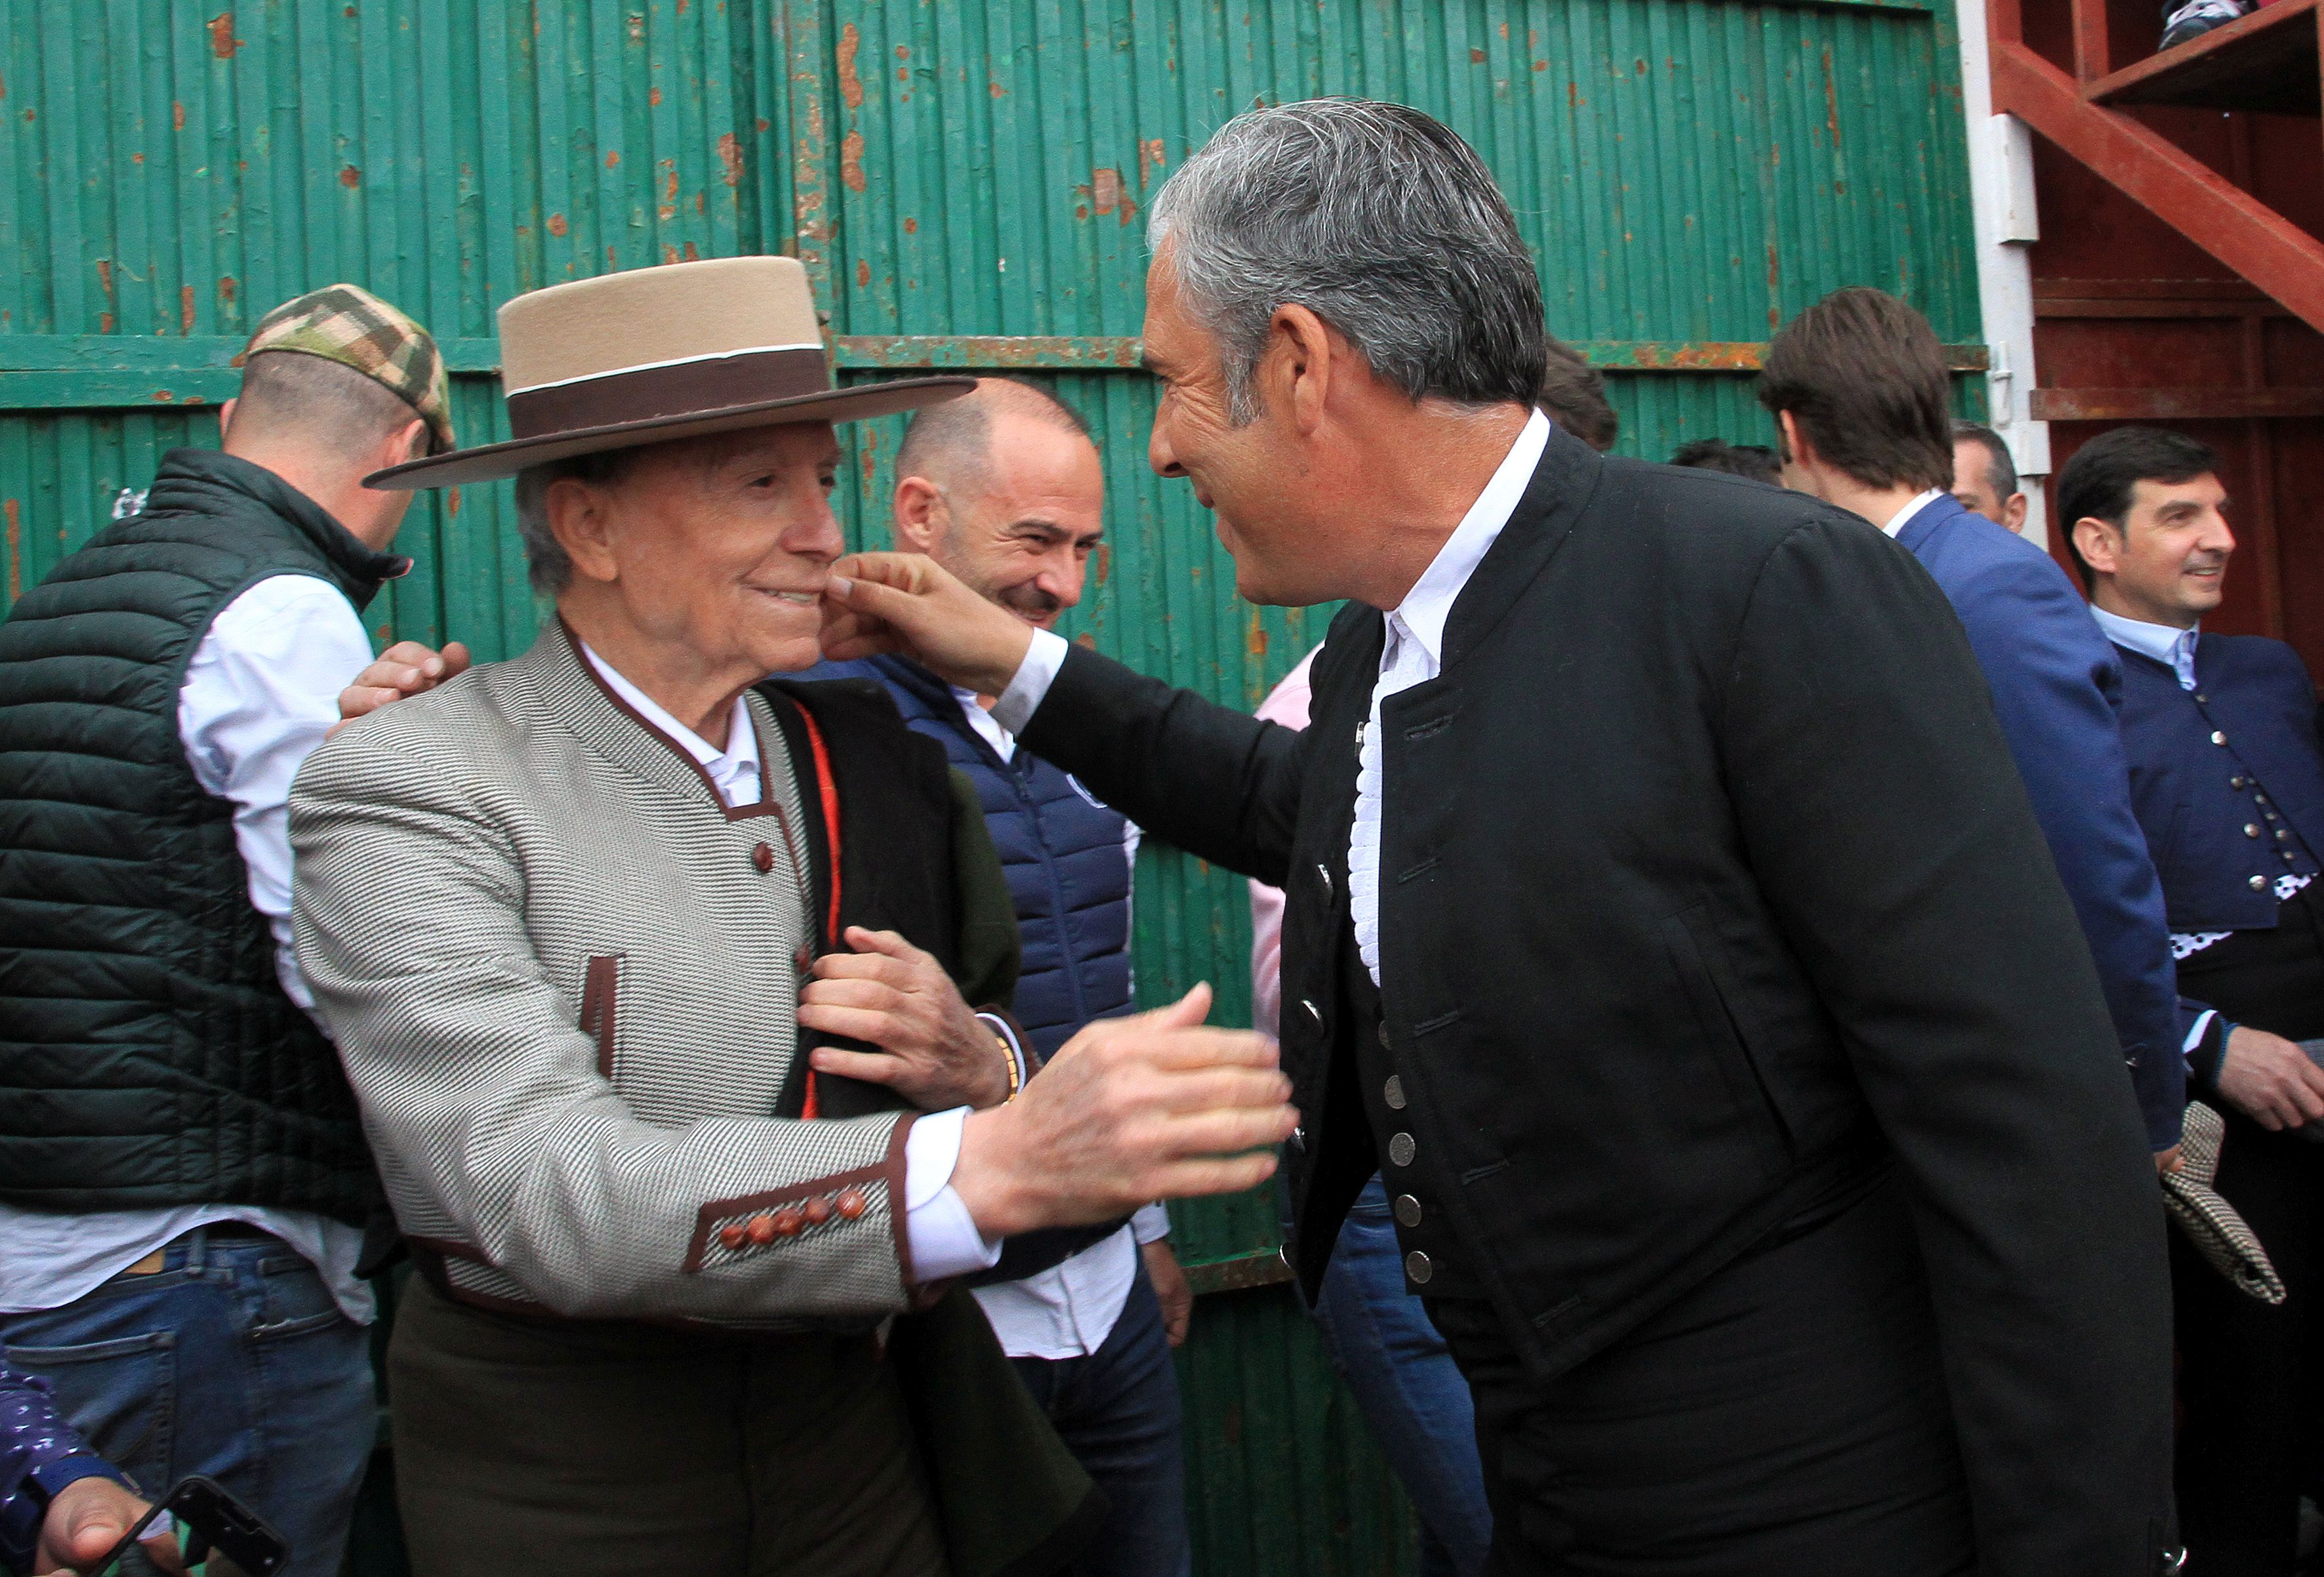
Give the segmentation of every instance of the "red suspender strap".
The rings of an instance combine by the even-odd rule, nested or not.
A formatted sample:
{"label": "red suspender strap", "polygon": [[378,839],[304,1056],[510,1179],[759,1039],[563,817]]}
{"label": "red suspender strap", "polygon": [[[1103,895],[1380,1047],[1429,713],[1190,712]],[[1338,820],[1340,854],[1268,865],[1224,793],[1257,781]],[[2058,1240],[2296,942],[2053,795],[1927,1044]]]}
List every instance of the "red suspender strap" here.
{"label": "red suspender strap", "polygon": [[[808,707],[798,704],[798,714],[804,724],[811,750],[826,839],[829,899],[824,931],[827,947],[839,946],[842,888],[840,804],[826,743]],[[811,1120],[820,1114],[814,1068],[809,1068],[801,1117]]]}

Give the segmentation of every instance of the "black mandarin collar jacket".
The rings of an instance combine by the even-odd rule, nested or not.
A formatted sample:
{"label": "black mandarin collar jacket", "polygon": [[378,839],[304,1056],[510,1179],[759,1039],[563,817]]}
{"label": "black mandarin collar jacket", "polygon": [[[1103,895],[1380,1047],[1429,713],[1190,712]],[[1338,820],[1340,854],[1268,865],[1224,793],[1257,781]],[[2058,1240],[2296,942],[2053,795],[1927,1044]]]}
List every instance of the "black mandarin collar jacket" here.
{"label": "black mandarin collar jacket", "polygon": [[[1555,432],[1519,505],[1452,612],[1441,676],[1386,703],[1380,911],[1383,1005],[1416,1140],[1415,1191],[1450,1219],[1517,1349],[1543,1380],[1583,1360],[1770,1231],[1843,1167],[1887,1157],[1903,1173],[1929,1276],[1987,1572],[2144,1572],[2169,1518],[2170,1333],[2162,1213],[2144,1135],[2097,978],[1955,614],[1914,558],[1866,521],[1795,493],[1711,473],[1610,460]],[[1379,612],[1351,604],[1314,666],[1312,726],[1303,734],[1256,721],[1076,648],[1021,738],[1161,838],[1286,890],[1282,1038],[1305,1131],[1286,1153],[1300,1277],[1313,1294],[1348,1204],[1379,1161],[1356,1090],[1351,1029],[1333,1019],[1349,916],[1345,874],[1359,724],[1368,716],[1383,638]]]}

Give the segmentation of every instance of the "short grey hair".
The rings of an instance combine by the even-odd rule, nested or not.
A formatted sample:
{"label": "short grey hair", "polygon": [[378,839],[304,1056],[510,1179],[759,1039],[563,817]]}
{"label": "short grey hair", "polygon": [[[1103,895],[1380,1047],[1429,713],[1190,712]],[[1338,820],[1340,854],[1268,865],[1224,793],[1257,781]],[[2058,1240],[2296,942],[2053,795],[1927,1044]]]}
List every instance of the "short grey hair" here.
{"label": "short grey hair", "polygon": [[526,553],[529,582],[536,595],[552,598],[562,593],[572,581],[572,559],[553,534],[546,505],[546,493],[555,482],[568,478],[602,485],[617,481],[628,469],[640,450],[630,448],[569,456],[521,470],[515,480],[515,507],[518,528]]}
{"label": "short grey hair", "polygon": [[1346,98],[1322,98],[1243,112],[1229,122],[1162,186],[1148,214],[1149,245],[1169,244],[1171,264],[1192,312],[1220,341],[1232,421],[1241,424],[1258,414],[1251,386],[1276,309],[1288,302],[1306,306],[1347,338],[1373,371],[1416,401],[1435,398],[1467,406],[1533,403],[1545,371],[1544,307],[1538,277],[1508,206],[1480,157],[1461,137],[1430,116],[1404,106]]}

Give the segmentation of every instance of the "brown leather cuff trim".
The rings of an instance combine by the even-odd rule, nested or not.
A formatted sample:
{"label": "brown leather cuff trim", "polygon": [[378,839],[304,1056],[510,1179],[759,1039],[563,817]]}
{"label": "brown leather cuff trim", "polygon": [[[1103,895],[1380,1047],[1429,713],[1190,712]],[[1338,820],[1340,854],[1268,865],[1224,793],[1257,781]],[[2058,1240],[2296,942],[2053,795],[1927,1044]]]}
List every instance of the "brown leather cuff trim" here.
{"label": "brown leather cuff trim", "polygon": [[976,1013],[999,1019],[1007,1025],[1023,1058],[1027,1079],[1047,1065],[1029,1035],[1010,1009],[998,1004],[986,1004],[972,1010]]}
{"label": "brown leather cuff trim", "polygon": [[915,1299],[916,1290],[908,1234],[907,1185],[907,1140],[918,1114],[908,1114],[899,1119],[890,1136],[889,1147],[880,1169],[887,1178],[892,1233],[899,1270],[901,1288],[908,1301]]}
{"label": "brown leather cuff trim", "polygon": [[852,1185],[890,1180],[890,1208],[895,1214],[901,1215],[903,1194],[900,1177],[886,1180],[887,1163],[859,1168],[777,1189],[704,1204],[697,1212],[697,1222],[682,1269],[688,1274],[702,1270],[715,1233],[721,1222],[797,1201],[832,1194]]}

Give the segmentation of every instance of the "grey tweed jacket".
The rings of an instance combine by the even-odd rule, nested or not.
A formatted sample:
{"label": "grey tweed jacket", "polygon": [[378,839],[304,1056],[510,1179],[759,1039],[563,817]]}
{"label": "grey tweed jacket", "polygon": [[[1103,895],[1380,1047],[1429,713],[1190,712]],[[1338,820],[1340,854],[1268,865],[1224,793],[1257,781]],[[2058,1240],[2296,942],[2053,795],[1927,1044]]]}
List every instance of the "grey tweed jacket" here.
{"label": "grey tweed jacket", "polygon": [[611,694],[554,620],[528,652],[387,708],[331,739],[305,762],[290,800],[299,961],[340,1049],[397,1218],[414,1246],[437,1257],[455,1295],[481,1305],[604,1318],[686,1319],[759,1328],[870,1323],[911,1304],[902,1203],[907,1115],[804,1121],[772,1118],[793,1062],[799,970],[812,936],[798,792],[780,731],[762,697],[751,694],[767,790],[762,804],[728,810],[694,760]]}

